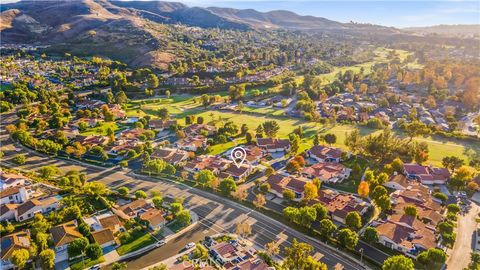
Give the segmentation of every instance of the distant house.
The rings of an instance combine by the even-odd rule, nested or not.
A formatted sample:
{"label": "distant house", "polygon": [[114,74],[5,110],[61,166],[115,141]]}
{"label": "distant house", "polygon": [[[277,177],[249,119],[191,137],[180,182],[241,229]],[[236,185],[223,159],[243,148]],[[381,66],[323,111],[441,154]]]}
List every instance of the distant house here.
{"label": "distant house", "polygon": [[266,179],[266,183],[270,184],[270,191],[271,193],[283,198],[283,192],[288,189],[294,192],[295,196],[294,200],[299,201],[303,199],[304,195],[304,187],[306,183],[310,182],[308,179],[288,176],[276,173],[271,175]]}
{"label": "distant house", "polygon": [[339,183],[346,179],[350,176],[351,170],[343,165],[338,163],[333,163],[329,162],[327,163],[323,162],[319,162],[309,167],[304,168],[301,172],[302,176],[312,179],[317,178],[322,181],[332,183]]}
{"label": "distant house", "polygon": [[25,230],[1,237],[0,241],[1,243],[1,248],[0,252],[1,260],[0,269],[14,269],[15,265],[11,262],[11,258],[15,250],[26,249],[28,251],[31,245],[30,232],[27,230]]}
{"label": "distant house", "polygon": [[261,148],[257,146],[251,145],[250,145],[242,147],[245,149],[246,153],[246,161],[252,165],[255,165],[259,163],[260,161],[264,156],[264,154]]}
{"label": "distant house", "polygon": [[100,145],[98,146],[103,146],[107,145],[110,141],[109,137],[100,135],[90,135],[86,136],[80,135],[73,140],[76,142],[78,142],[84,146],[95,146]]}
{"label": "distant house", "polygon": [[116,245],[115,238],[113,232],[109,228],[105,228],[94,232],[92,232],[92,236],[96,243],[97,243],[103,248],[105,248],[111,246]]}
{"label": "distant house", "polygon": [[352,212],[356,212],[362,215],[366,214],[371,205],[360,198],[353,196],[353,195],[328,189],[323,189],[319,192],[318,201],[326,207],[329,215],[333,220],[342,224],[345,224],[345,219],[348,213]]}
{"label": "distant house", "polygon": [[24,221],[33,218],[36,213],[40,213],[44,214],[54,210],[59,207],[60,197],[58,196],[54,196],[43,199],[32,199],[18,206],[15,215],[15,221]]}
{"label": "distant house", "polygon": [[63,261],[69,258],[67,250],[68,245],[76,239],[84,236],[78,231],[77,223],[74,219],[74,221],[70,221],[54,227],[50,229],[50,234],[51,232],[54,247],[56,255],[56,262]]}
{"label": "distant house", "polygon": [[238,258],[246,259],[251,258],[255,255],[255,250],[246,249],[246,248],[237,243],[227,242],[221,242],[210,247],[209,253],[214,259],[216,261],[222,265],[233,262],[233,263],[238,262]]}
{"label": "distant house", "polygon": [[284,139],[270,138],[257,138],[257,146],[264,149],[265,150],[270,153],[281,152],[288,152],[290,148],[290,144],[289,140]]}
{"label": "distant house", "polygon": [[75,106],[79,109],[87,109],[92,110],[96,108],[100,108],[101,106],[105,104],[105,102],[98,100],[84,100],[76,102]]}
{"label": "distant house", "polygon": [[152,160],[153,159],[161,159],[166,162],[173,165],[176,165],[187,160],[189,157],[189,153],[186,151],[170,148],[156,148],[151,155]]}
{"label": "distant house", "polygon": [[429,185],[436,184],[445,184],[449,179],[451,175],[447,168],[438,168],[430,166],[425,166],[417,164],[408,163],[404,165],[404,173],[407,177],[411,179],[415,179],[419,181],[423,184]]}
{"label": "distant house", "polygon": [[175,146],[183,150],[195,152],[200,149],[206,148],[207,144],[207,138],[201,135],[195,136],[190,136],[186,135],[188,136],[182,139],[181,139],[174,143]]}
{"label": "distant house", "polygon": [[152,119],[148,122],[149,128],[150,128],[157,131],[162,131],[171,127],[172,126],[177,124],[177,121],[175,120],[164,120],[159,118],[157,119]]}
{"label": "distant house", "polygon": [[162,211],[155,208],[151,208],[145,212],[141,214],[140,214],[139,218],[147,223],[149,228],[152,230],[157,230],[162,229],[165,225],[166,221],[164,217],[165,213]]}
{"label": "distant house", "polygon": [[342,154],[341,150],[336,148],[319,145],[316,145],[311,148],[307,151],[307,155],[311,158],[318,162],[337,162],[337,163],[341,161]]}
{"label": "distant house", "polygon": [[209,136],[213,135],[217,131],[215,126],[208,125],[204,124],[191,124],[183,129],[184,133],[188,135],[188,136],[197,135],[202,135],[203,132],[207,132],[205,133]]}
{"label": "distant house", "polygon": [[109,212],[98,215],[89,217],[84,217],[83,219],[86,224],[89,225],[91,231],[98,231],[104,229],[110,229],[114,234],[124,228],[120,220],[117,215],[112,213],[113,212],[107,211]]}

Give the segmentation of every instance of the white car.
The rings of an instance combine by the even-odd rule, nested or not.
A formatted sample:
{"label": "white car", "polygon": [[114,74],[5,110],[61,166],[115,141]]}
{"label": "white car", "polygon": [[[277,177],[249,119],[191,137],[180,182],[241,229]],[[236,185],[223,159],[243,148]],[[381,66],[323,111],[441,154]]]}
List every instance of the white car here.
{"label": "white car", "polygon": [[90,267],[89,270],[100,270],[100,266],[98,265],[97,265]]}
{"label": "white car", "polygon": [[195,247],[195,243],[193,242],[188,243],[185,247],[185,249],[190,249],[194,247]]}
{"label": "white car", "polygon": [[163,240],[158,241],[155,245],[155,247],[159,247],[164,245],[167,243]]}

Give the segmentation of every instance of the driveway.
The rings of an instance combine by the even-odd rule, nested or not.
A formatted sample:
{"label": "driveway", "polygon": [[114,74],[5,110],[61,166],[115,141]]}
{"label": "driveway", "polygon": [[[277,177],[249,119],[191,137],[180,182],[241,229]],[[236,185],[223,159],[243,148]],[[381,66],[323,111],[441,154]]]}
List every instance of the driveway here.
{"label": "driveway", "polygon": [[474,234],[477,227],[476,217],[480,211],[480,207],[476,203],[472,202],[468,205],[469,209],[467,213],[460,213],[457,224],[457,232],[456,241],[454,245],[453,249],[448,251],[449,256],[447,262],[447,270],[461,270],[467,268],[470,261],[470,253],[473,251],[475,240]]}

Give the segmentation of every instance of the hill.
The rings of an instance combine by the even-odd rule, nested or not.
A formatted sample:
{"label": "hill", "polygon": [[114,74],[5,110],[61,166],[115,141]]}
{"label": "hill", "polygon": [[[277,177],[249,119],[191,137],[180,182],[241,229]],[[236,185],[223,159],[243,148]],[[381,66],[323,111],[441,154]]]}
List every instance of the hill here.
{"label": "hill", "polygon": [[479,23],[474,25],[438,25],[426,27],[416,27],[404,28],[403,30],[407,32],[413,33],[426,36],[438,35],[448,37],[474,38],[480,38],[480,27]]}

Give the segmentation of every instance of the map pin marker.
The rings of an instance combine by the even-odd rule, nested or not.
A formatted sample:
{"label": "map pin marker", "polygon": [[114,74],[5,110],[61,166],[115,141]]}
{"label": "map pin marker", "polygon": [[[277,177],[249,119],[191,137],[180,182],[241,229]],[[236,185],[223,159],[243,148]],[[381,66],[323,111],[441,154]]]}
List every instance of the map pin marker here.
{"label": "map pin marker", "polygon": [[246,151],[244,148],[240,147],[235,147],[231,152],[231,158],[234,163],[239,169],[241,165],[242,165],[246,158]]}

